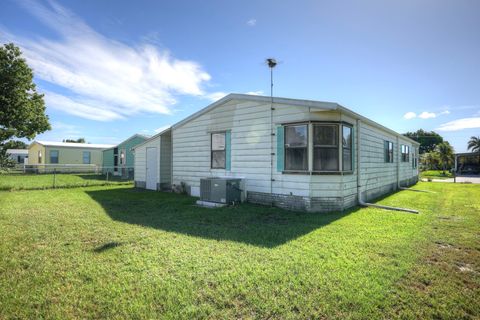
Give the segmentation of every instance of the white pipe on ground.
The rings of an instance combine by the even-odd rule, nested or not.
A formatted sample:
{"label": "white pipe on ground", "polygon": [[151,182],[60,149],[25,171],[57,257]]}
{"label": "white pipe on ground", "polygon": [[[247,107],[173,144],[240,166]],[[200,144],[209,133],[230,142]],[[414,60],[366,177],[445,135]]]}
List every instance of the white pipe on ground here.
{"label": "white pipe on ground", "polygon": [[[360,172],[361,168],[360,164],[361,154],[360,156],[361,151],[360,134],[360,121],[358,118],[356,122],[357,130],[357,162],[357,195],[358,201],[361,206],[373,207],[378,208],[389,210],[406,212],[418,214],[419,211],[411,209],[396,207],[387,206],[369,203],[363,201],[361,194],[361,176]],[[397,172],[397,185],[399,188],[399,176]],[[398,141],[398,136],[396,140]],[[397,146],[398,148],[398,142]]]}

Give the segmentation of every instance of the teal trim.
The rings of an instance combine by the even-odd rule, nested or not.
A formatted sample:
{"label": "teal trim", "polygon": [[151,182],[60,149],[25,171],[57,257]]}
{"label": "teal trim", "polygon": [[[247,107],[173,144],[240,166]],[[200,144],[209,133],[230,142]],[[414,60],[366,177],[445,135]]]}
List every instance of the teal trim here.
{"label": "teal trim", "polygon": [[231,131],[226,131],[225,136],[225,143],[226,155],[225,153],[226,160],[225,169],[228,171],[232,170],[231,169]]}
{"label": "teal trim", "polygon": [[277,140],[277,171],[281,173],[284,169],[284,128],[283,126],[279,126],[278,125],[276,134]]}

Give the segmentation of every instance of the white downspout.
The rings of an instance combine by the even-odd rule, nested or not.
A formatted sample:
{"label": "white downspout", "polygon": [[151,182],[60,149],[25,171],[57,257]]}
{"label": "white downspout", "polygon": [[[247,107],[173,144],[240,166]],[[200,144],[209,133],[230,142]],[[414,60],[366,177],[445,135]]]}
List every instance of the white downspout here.
{"label": "white downspout", "polygon": [[[362,200],[361,189],[361,154],[360,131],[360,121],[358,118],[356,122],[357,132],[357,160],[357,195],[358,201],[361,206],[374,207],[389,210],[400,211],[412,213],[419,213],[417,210],[395,207],[386,206],[377,204],[367,203]],[[397,171],[398,169],[398,163],[397,165]],[[398,136],[396,140],[398,141]],[[397,144],[398,147],[398,142]],[[398,182],[398,177],[397,180]]]}

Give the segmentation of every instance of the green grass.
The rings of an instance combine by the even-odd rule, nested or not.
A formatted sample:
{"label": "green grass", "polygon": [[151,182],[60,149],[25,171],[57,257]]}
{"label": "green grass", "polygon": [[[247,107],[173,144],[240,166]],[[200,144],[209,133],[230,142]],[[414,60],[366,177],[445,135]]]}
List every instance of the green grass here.
{"label": "green grass", "polygon": [[[39,174],[9,173],[7,174],[0,174],[0,190],[6,191],[21,190],[25,190],[46,189],[54,187],[54,174]],[[90,173],[80,173],[76,174],[72,173],[55,174],[55,187],[60,188],[91,186],[96,186],[110,184],[130,184],[133,182],[120,179],[120,177],[109,175],[107,182],[106,175]]]}
{"label": "green grass", "polygon": [[354,209],[341,213],[318,214],[287,212],[279,209],[245,204],[234,208],[207,209],[194,206],[195,199],[186,196],[137,190],[126,186],[97,187],[34,191],[0,192],[0,318],[165,318],[170,319],[229,318],[324,318],[357,319],[425,318],[464,319],[480,317],[480,242],[479,234],[480,188],[476,185],[432,184],[422,183],[417,188],[439,191],[435,194],[403,191],[382,199],[382,204],[420,209],[419,215],[370,208]]}
{"label": "green grass", "polygon": [[443,170],[427,170],[420,173],[421,178],[425,178],[440,179],[444,179],[453,178],[453,174],[450,171],[446,170],[444,175]]}

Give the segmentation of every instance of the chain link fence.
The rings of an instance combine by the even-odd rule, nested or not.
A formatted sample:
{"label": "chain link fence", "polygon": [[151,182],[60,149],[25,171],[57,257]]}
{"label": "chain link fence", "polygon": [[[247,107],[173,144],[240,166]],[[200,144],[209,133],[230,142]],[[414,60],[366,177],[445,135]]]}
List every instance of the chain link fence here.
{"label": "chain link fence", "polygon": [[0,190],[28,190],[58,188],[83,187],[90,186],[133,184],[134,174],[134,168],[125,166],[111,167],[106,167],[94,165],[43,164],[37,165],[18,165],[15,167],[1,170],[0,179]]}

